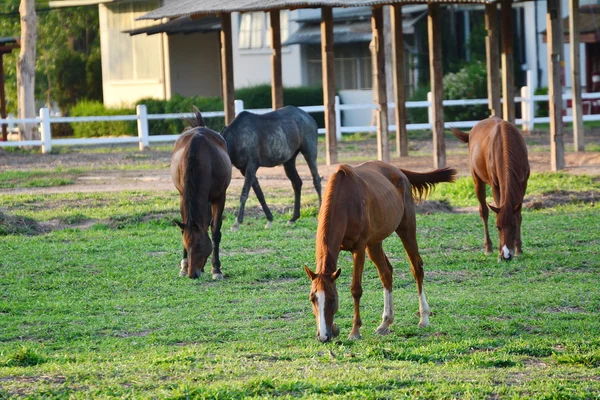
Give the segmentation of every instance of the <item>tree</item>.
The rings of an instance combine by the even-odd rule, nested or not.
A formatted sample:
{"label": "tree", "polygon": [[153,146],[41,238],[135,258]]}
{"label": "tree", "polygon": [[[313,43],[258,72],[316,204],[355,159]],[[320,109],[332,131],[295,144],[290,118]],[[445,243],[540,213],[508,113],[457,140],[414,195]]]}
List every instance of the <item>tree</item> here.
{"label": "tree", "polygon": [[[36,114],[35,105],[35,73],[36,51],[37,29],[37,20],[34,0],[21,0],[19,10],[21,21],[21,50],[17,64],[18,111],[20,118],[35,118]],[[35,139],[34,134],[38,136],[33,124],[21,124],[20,130],[21,140],[30,140]]]}

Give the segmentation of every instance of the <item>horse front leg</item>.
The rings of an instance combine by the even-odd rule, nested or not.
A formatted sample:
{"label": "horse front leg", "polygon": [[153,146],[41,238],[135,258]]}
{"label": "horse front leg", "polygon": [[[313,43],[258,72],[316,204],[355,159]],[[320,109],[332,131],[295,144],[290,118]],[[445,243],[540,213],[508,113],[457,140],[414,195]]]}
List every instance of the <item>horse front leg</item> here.
{"label": "horse front leg", "polygon": [[386,335],[390,333],[389,327],[393,322],[394,318],[393,301],[392,295],[393,269],[383,250],[382,243],[378,243],[370,246],[367,249],[367,253],[372,262],[376,265],[380,279],[383,285],[384,303],[384,308],[382,316],[382,322],[376,330],[376,333],[382,335]]}
{"label": "horse front leg", "polygon": [[237,231],[239,229],[239,225],[243,222],[244,214],[245,204],[248,198],[250,188],[256,178],[256,170],[258,169],[252,166],[247,166],[245,170],[242,173],[245,179],[240,198],[240,206],[236,220],[236,222],[229,228],[233,231]]}
{"label": "horse front leg", "polygon": [[297,171],[295,164],[295,155],[293,158],[284,163],[284,169],[287,177],[291,181],[294,193],[294,209],[292,217],[287,224],[293,224],[300,216],[300,205],[301,195],[302,181]]}
{"label": "horse front leg", "polygon": [[265,200],[264,195],[256,177],[253,183],[252,187],[259,201],[267,219],[267,224],[265,225],[265,229],[269,229],[272,227],[273,217],[271,212],[267,205]]}
{"label": "horse front leg", "polygon": [[488,224],[489,211],[486,200],[486,189],[485,182],[478,178],[477,176],[473,175],[476,196],[479,202],[479,210],[480,216],[483,222],[484,230],[484,242],[485,254],[487,255],[492,253],[492,245],[491,240],[489,235]]}
{"label": "horse front leg", "polygon": [[517,222],[515,238],[515,254],[518,255],[522,255],[522,248],[521,231],[522,217],[521,210],[519,210],[516,217],[517,217]]}
{"label": "horse front leg", "polygon": [[353,252],[353,271],[352,276],[351,291],[354,301],[354,312],[352,329],[348,339],[354,340],[361,339],[360,328],[362,325],[362,321],[360,315],[360,299],[362,295],[362,280],[365,257],[365,248],[360,248]]}
{"label": "horse front leg", "polygon": [[188,275],[188,256],[186,248],[184,246],[183,251],[183,257],[180,263],[180,271],[179,275],[183,277]]}
{"label": "horse front leg", "polygon": [[226,198],[224,194],[223,197],[211,205],[212,209],[212,222],[211,231],[213,244],[212,275],[213,279],[223,279],[223,275],[220,268],[221,267],[220,256],[219,252],[220,248],[221,235],[222,219]]}

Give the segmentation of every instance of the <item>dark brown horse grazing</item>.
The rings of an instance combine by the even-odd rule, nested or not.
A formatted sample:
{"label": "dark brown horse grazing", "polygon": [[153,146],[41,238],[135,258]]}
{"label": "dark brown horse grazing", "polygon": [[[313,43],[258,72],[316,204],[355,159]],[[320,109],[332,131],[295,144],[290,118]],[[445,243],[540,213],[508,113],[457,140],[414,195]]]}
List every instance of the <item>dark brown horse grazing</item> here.
{"label": "dark brown horse grazing", "polygon": [[514,125],[496,117],[491,117],[480,122],[472,128],[470,135],[452,127],[452,132],[461,141],[469,144],[469,153],[471,173],[475,184],[475,192],[480,204],[479,210],[484,226],[485,253],[489,255],[492,251],[492,245],[489,235],[487,222],[488,218],[488,208],[486,204],[486,184],[490,184],[496,206],[488,205],[496,214],[496,224],[499,234],[499,258],[508,261],[512,259],[513,255],[522,253],[521,230],[522,215],[521,210],[530,172],[527,149],[522,135]]}
{"label": "dark brown horse grazing", "polygon": [[214,248],[212,262],[212,278],[222,278],[219,255],[219,248],[221,237],[222,218],[226,197],[226,192],[231,179],[232,168],[225,141],[220,134],[207,128],[199,111],[194,107],[196,119],[191,121],[192,127],[183,132],[175,143],[170,167],[172,180],[180,195],[180,211],[183,222],[175,221],[182,231],[184,248],[180,275],[196,279],[203,271],[207,260],[213,249],[213,245],[208,235],[208,230],[211,226]]}
{"label": "dark brown horse grazing", "polygon": [[370,161],[355,167],[340,165],[335,173],[330,177],[319,214],[316,244],[316,271],[312,272],[306,265],[305,270],[311,281],[310,299],[317,324],[317,338],[324,343],[340,333],[333,320],[338,308],[338,296],[335,282],[341,271],[337,265],[340,250],[351,251],[354,257],[351,291],[354,301],[354,319],[349,339],[359,339],[361,323],[359,305],[362,292],[362,279],[365,256],[365,251],[376,266],[384,288],[384,304],[383,319],[376,332],[383,335],[389,333],[389,327],[394,317],[392,297],[392,267],[382,248],[382,242],[395,231],[401,239],[410,261],[412,272],[417,284],[420,316],[419,327],[429,326],[429,309],[423,289],[423,263],[418,251],[416,235],[415,203],[412,196],[423,199],[436,183],[454,181],[457,170],[445,168],[426,173],[419,173],[403,170],[379,161]]}

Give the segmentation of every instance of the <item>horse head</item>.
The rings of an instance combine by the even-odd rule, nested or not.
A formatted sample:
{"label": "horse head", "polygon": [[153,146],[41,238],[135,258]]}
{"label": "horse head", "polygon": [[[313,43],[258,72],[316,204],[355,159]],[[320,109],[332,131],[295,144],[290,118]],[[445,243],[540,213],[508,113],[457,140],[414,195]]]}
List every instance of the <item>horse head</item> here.
{"label": "horse head", "polygon": [[180,228],[182,232],[182,241],[187,253],[187,265],[188,269],[187,274],[189,278],[198,278],[203,271],[208,258],[212,251],[212,243],[210,238],[206,229],[203,230],[196,222],[189,225],[182,223],[178,221],[174,221]]}
{"label": "horse head", "polygon": [[499,255],[498,260],[510,261],[515,254],[515,240],[518,233],[519,222],[518,221],[518,216],[521,210],[522,202],[514,206],[507,205],[503,205],[499,208],[488,204],[489,208],[496,214],[496,224],[499,234]]}
{"label": "horse head", "polygon": [[326,342],[339,335],[339,329],[333,321],[334,317],[338,310],[338,294],[335,281],[341,273],[341,269],[337,269],[334,273],[328,274],[317,274],[313,272],[306,266],[304,268],[308,276],[311,280],[311,288],[309,297],[316,320],[317,324],[317,337],[320,342]]}

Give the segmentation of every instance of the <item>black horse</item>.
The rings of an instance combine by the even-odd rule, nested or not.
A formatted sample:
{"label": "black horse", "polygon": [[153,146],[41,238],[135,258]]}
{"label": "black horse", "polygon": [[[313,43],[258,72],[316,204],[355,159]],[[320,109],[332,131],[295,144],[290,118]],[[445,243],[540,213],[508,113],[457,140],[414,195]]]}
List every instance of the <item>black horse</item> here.
{"label": "black horse", "polygon": [[318,173],[317,164],[317,148],[318,128],[316,123],[310,115],[294,106],[287,106],[275,111],[260,115],[242,111],[221,133],[225,140],[232,164],[244,175],[245,179],[240,200],[240,207],[236,221],[230,229],[237,230],[243,221],[245,203],[248,197],[250,187],[252,187],[262,207],[268,221],[265,228],[271,228],[273,217],[265,201],[263,193],[256,177],[256,173],[259,167],[273,167],[283,164],[286,175],[291,181],[295,196],[294,211],[289,223],[295,222],[300,216],[300,202],[302,181],[297,171],[295,163],[298,153],[302,153],[310,169],[313,179],[313,183],[321,203],[321,179]]}

